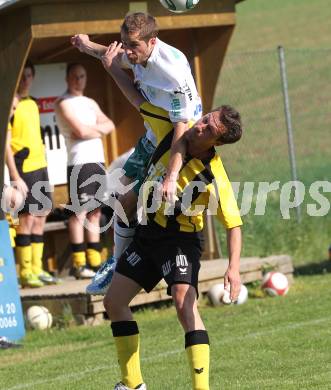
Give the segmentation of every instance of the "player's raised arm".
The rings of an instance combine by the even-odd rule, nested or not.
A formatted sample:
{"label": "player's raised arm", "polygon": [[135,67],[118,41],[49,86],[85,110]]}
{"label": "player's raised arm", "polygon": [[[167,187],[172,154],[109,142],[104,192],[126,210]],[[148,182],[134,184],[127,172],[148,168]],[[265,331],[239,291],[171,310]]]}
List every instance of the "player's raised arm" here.
{"label": "player's raised arm", "polygon": [[136,88],[132,79],[120,66],[118,59],[118,55],[122,52],[122,44],[115,41],[107,49],[107,50],[101,58],[103,65],[106,70],[112,77],[117,85],[128,100],[135,108],[139,110],[140,105],[146,101],[144,97],[141,94]]}
{"label": "player's raised arm", "polygon": [[80,51],[84,53],[92,56],[100,60],[107,50],[107,46],[102,45],[91,41],[88,35],[84,34],[77,34],[70,38],[70,40],[72,45],[75,47]]}
{"label": "player's raised arm", "polygon": [[172,204],[176,201],[176,192],[177,184],[176,184],[179,172],[183,164],[184,159],[186,154],[186,143],[184,135],[188,128],[188,123],[184,122],[175,122],[174,125],[174,134],[171,147],[169,165],[168,163],[166,175],[163,184],[163,197]]}

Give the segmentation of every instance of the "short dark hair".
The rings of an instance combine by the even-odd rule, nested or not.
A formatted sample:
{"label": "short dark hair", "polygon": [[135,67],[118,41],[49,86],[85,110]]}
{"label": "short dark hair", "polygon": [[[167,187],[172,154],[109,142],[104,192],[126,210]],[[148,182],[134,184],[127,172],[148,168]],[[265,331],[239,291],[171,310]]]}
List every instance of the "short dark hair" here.
{"label": "short dark hair", "polygon": [[157,37],[158,33],[158,27],[156,21],[154,17],[146,13],[140,12],[134,12],[136,13],[131,13],[126,16],[123,22],[121,27],[121,31],[127,34],[131,34],[134,33],[139,32],[139,39],[147,41],[152,38]]}
{"label": "short dark hair", "polygon": [[83,65],[77,62],[70,62],[72,63],[68,63],[66,67],[66,76],[68,76],[70,74],[71,70],[75,68],[76,67],[80,66],[84,68],[85,69]]}
{"label": "short dark hair", "polygon": [[29,68],[31,69],[33,76],[35,76],[35,69],[34,64],[30,61],[32,60],[27,59],[24,66],[24,69]]}
{"label": "short dark hair", "polygon": [[223,105],[212,111],[219,112],[219,119],[221,123],[225,126],[226,130],[217,140],[223,144],[229,144],[237,142],[241,138],[243,130],[241,119],[241,117],[238,111],[232,107],[228,105]]}

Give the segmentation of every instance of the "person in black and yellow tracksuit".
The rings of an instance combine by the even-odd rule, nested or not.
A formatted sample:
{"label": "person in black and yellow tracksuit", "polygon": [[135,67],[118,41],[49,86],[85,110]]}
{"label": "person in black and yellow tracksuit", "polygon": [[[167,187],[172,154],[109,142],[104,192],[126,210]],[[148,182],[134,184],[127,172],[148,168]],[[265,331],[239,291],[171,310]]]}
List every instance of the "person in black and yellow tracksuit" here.
{"label": "person in black and yellow tracksuit", "polygon": [[15,255],[20,267],[20,282],[23,287],[40,287],[46,284],[56,283],[57,279],[44,270],[42,264],[43,249],[44,243],[43,236],[46,217],[52,207],[52,203],[49,185],[45,150],[41,134],[39,110],[35,100],[29,95],[35,73],[34,65],[28,61],[25,65],[17,92],[20,100],[13,118],[11,132],[11,148],[13,152],[18,175],[28,188],[24,206],[19,212],[19,224],[17,228]]}
{"label": "person in black and yellow tracksuit", "polygon": [[149,293],[163,278],[168,286],[167,291],[174,301],[179,321],[185,333],[185,347],[191,372],[193,390],[209,390],[209,341],[208,334],[198,310],[197,302],[198,292],[198,279],[202,246],[203,213],[207,210],[218,217],[226,230],[229,256],[229,264],[224,276],[225,289],[230,287],[230,297],[233,302],[238,298],[241,283],[239,270],[241,247],[241,228],[242,222],[231,184],[215,147],[236,142],[241,138],[242,132],[241,118],[238,112],[230,106],[225,105],[213,110],[191,125],[184,137],[187,151],[176,182],[177,192],[177,200],[171,205],[161,194],[160,188],[166,174],[166,168],[169,161],[174,128],[166,111],[147,102],[136,89],[131,79],[112,60],[121,48],[115,44],[110,46],[103,59],[104,65],[127,98],[139,111],[144,121],[149,124],[157,138],[157,147],[147,168],[145,182],[140,191],[140,203],[145,210],[146,220],[137,229],[132,244],[127,248],[119,259],[111,283],[104,299],[104,304],[110,319],[122,377],[114,390],[147,389],[141,374],[139,352],[140,346],[138,325],[134,320],[129,304],[142,288]]}

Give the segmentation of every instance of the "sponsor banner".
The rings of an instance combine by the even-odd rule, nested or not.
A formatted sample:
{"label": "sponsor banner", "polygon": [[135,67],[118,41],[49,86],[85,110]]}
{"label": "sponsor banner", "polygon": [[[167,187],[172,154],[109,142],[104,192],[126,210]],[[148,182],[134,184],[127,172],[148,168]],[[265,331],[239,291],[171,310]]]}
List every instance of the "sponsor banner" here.
{"label": "sponsor banner", "polygon": [[5,337],[12,341],[21,339],[25,334],[24,322],[17,280],[15,262],[12,248],[10,244],[9,231],[9,226],[7,220],[2,220],[0,223],[0,286],[0,337]]}

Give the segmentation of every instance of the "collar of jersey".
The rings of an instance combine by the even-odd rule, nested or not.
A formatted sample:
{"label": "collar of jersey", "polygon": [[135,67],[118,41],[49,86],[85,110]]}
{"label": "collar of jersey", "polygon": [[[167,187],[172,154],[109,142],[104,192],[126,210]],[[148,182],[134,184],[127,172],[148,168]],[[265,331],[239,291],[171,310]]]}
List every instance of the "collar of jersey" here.
{"label": "collar of jersey", "polygon": [[156,43],[150,56],[147,61],[147,64],[149,64],[155,61],[156,58],[158,54],[159,50],[159,45],[160,45],[159,43],[160,41],[157,37],[156,39]]}

